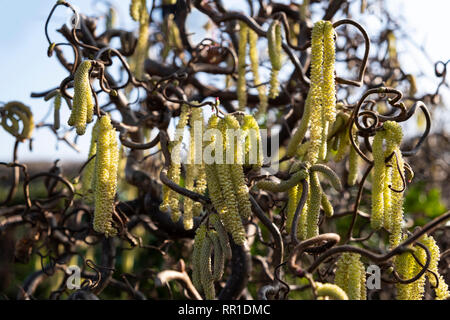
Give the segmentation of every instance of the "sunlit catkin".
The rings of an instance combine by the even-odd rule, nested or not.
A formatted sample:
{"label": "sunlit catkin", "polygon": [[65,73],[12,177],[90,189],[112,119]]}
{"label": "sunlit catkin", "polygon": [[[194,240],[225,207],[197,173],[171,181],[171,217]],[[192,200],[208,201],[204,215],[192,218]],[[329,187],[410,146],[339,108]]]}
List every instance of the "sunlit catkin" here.
{"label": "sunlit catkin", "polygon": [[89,60],[84,60],[78,67],[75,73],[74,78],[74,92],[72,112],[68,121],[68,125],[76,127],[76,131],[78,135],[83,135],[86,130],[86,124],[92,121],[92,117],[94,105],[93,100],[90,84],[89,75],[89,71],[93,63]]}
{"label": "sunlit catkin", "polygon": [[139,22],[139,33],[138,37],[135,51],[134,56],[133,67],[135,75],[138,79],[141,79],[143,75],[143,65],[147,55],[148,46],[149,26],[148,27],[149,20],[149,16],[146,4],[146,0],[132,0],[130,6],[130,14],[133,20]]}
{"label": "sunlit catkin", "polygon": [[248,39],[248,27],[245,22],[239,21],[239,25],[240,29],[239,34],[239,40],[238,63],[238,69],[237,90],[238,102],[240,111],[245,109],[247,102],[246,79],[245,80],[246,72],[246,50]]}
{"label": "sunlit catkin", "polygon": [[319,220],[320,208],[322,194],[322,190],[320,184],[317,172],[310,172],[310,191],[308,195],[308,203],[307,218],[306,222],[307,224],[307,228],[306,237],[309,238],[317,236],[319,233],[319,229],[318,224]]}
{"label": "sunlit catkin", "polygon": [[337,266],[335,274],[335,284],[344,290],[348,296],[349,300],[366,300],[365,277],[365,269],[363,264],[360,260],[360,255],[356,253],[344,252],[339,258],[337,262]]}
{"label": "sunlit catkin", "polygon": [[383,141],[385,137],[385,131],[378,131],[375,135],[372,145],[372,152],[374,160],[372,186],[372,201],[371,224],[372,228],[377,230],[383,226],[384,208],[384,204],[383,193],[385,185],[384,184],[385,176],[386,172],[385,167],[385,157],[383,147]]}
{"label": "sunlit catkin", "polygon": [[266,86],[260,83],[259,70],[259,63],[258,50],[257,46],[258,36],[256,32],[249,28],[248,29],[249,55],[250,59],[251,67],[253,75],[253,81],[255,86],[257,86],[258,94],[260,103],[259,104],[258,115],[264,115],[267,109],[268,99],[266,91]]}
{"label": "sunlit catkin", "polygon": [[281,25],[278,20],[274,20],[269,27],[267,33],[268,47],[269,55],[272,67],[271,72],[270,81],[269,98],[275,99],[279,94],[279,81],[278,76],[282,65],[281,62],[282,44]]}
{"label": "sunlit catkin", "polygon": [[117,183],[117,175],[119,158],[119,154],[115,131],[112,127],[110,117],[104,114],[99,121],[97,147],[95,162],[95,198],[94,225],[94,230],[98,232],[103,233],[107,236],[114,236],[116,232],[112,225],[112,218],[114,210],[114,205]]}
{"label": "sunlit catkin", "polygon": [[244,148],[245,156],[245,165],[250,165],[256,170],[262,167],[263,161],[263,156],[262,143],[259,126],[256,120],[253,116],[249,115],[245,115],[243,121],[242,127],[241,128],[245,137],[245,150]]}

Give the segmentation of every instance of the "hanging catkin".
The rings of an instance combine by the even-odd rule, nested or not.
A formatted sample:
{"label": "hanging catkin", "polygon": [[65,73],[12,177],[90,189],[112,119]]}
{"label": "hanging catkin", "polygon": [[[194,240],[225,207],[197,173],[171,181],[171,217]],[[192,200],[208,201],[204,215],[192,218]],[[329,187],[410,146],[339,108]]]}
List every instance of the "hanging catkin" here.
{"label": "hanging catkin", "polygon": [[114,211],[114,205],[117,183],[117,174],[118,170],[119,154],[115,131],[112,126],[110,118],[107,114],[100,118],[99,123],[96,155],[95,160],[95,174],[94,178],[95,182],[95,189],[94,193],[95,199],[94,224],[94,230],[98,232],[103,233],[107,236],[114,236],[116,232],[112,225],[112,218]]}

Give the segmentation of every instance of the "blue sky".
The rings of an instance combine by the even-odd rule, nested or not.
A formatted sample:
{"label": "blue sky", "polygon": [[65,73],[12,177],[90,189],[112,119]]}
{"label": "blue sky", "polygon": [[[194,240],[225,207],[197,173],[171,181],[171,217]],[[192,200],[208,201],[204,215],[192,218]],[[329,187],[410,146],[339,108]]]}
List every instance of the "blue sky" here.
{"label": "blue sky", "polygon": [[[19,100],[31,107],[37,124],[47,113],[52,103],[30,98],[30,92],[40,92],[56,86],[67,74],[56,59],[47,57],[47,43],[44,33],[44,26],[47,15],[55,0],[12,1],[1,0],[0,25],[0,102]],[[403,15],[414,39],[425,46],[432,60],[441,59],[445,61],[450,58],[450,45],[447,33],[450,28],[450,20],[448,16],[450,2],[442,0],[429,0],[425,3],[418,0],[388,0],[389,5]],[[28,151],[28,144],[20,144],[19,159],[23,161],[38,160],[82,160],[86,158],[90,136],[89,132],[77,140],[81,151],[78,153],[62,142],[57,143],[55,136],[45,127],[34,132],[33,152]],[[0,130],[0,161],[10,161],[14,139],[2,130]],[[49,27],[51,39],[58,42],[61,38],[54,30],[67,21],[69,16],[65,8],[60,8],[55,14]],[[128,16],[128,0],[117,1],[112,1],[119,9],[119,25],[129,30],[133,30],[135,25]],[[419,69],[431,75],[433,71],[432,67],[420,53],[415,52],[415,59],[406,61],[412,72]],[[93,0],[75,0],[71,2],[87,15],[93,15],[103,9],[99,4],[96,9]],[[197,13],[188,20],[189,28],[196,31],[207,20],[201,15]],[[240,10],[244,1],[226,1],[227,6]],[[63,105],[61,117],[63,124],[69,115],[67,107]],[[415,49],[411,45],[398,49],[412,53]],[[425,89],[430,88],[437,82],[423,83]],[[193,40],[198,41],[203,35],[197,32]],[[53,121],[50,116],[47,122]],[[367,26],[370,32],[371,26]]]}

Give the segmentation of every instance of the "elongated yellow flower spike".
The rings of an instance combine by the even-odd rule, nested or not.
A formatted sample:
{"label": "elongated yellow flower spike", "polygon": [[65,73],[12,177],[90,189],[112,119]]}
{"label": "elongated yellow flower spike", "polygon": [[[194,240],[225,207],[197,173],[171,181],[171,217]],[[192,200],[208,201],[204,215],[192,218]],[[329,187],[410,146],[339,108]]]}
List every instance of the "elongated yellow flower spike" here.
{"label": "elongated yellow flower spike", "polygon": [[[347,180],[347,185],[351,186],[355,185],[356,182],[358,177],[358,170],[360,158],[355,148],[351,145],[350,144],[349,161],[349,168]],[[353,135],[355,143],[358,147],[359,144],[358,142],[357,135],[356,134]]]}
{"label": "elongated yellow flower spike", "polygon": [[249,198],[249,191],[246,183],[242,165],[243,151],[243,146],[244,142],[239,132],[240,128],[238,120],[233,115],[227,115],[223,118],[226,123],[226,130],[230,130],[232,134],[236,132],[238,133],[238,138],[235,142],[230,141],[232,136],[227,133],[223,135],[226,143],[231,142],[234,149],[234,160],[233,164],[230,164],[230,169],[231,177],[240,215],[242,219],[247,220],[250,218],[252,213],[251,208],[251,204]]}
{"label": "elongated yellow flower spike", "polygon": [[[94,159],[90,160],[86,166],[82,178],[82,187],[81,192],[84,198],[87,203],[91,203],[94,201],[93,192],[93,188],[92,184],[94,179],[95,164],[96,160]],[[95,155],[97,151],[97,142],[99,131],[99,126],[100,120],[98,119],[95,124],[93,128],[91,137],[90,146],[88,157],[88,160]]]}
{"label": "elongated yellow flower spike", "polygon": [[287,212],[286,217],[286,228],[289,232],[291,229],[294,216],[298,203],[299,199],[298,194],[298,189],[299,187],[300,186],[296,185],[289,189],[288,190],[288,202],[286,212]]}
{"label": "elongated yellow flower spike", "polygon": [[372,152],[374,160],[372,188],[372,201],[371,224],[372,228],[377,230],[383,226],[384,206],[383,192],[385,176],[386,172],[385,167],[385,154],[383,148],[383,141],[385,137],[385,131],[378,131],[375,136],[372,145]]}
{"label": "elongated yellow flower spike", "polygon": [[310,118],[311,114],[311,101],[309,93],[304,105],[304,109],[302,118],[298,128],[296,130],[290,140],[288,144],[286,152],[286,156],[291,157],[295,154],[305,135],[308,128]]}
{"label": "elongated yellow flower spike", "polygon": [[274,20],[269,27],[267,33],[268,47],[269,55],[272,67],[270,79],[269,97],[273,99],[277,97],[279,93],[279,84],[278,75],[282,65],[281,62],[282,45],[281,26],[280,22],[278,20]]}
{"label": "elongated yellow flower spike", "polygon": [[449,298],[450,294],[448,286],[446,283],[444,278],[439,273],[438,267],[440,256],[440,250],[435,240],[432,236],[425,235],[420,241],[427,247],[431,255],[431,259],[429,269],[437,275],[438,275],[438,283],[437,285],[435,277],[431,274],[427,274],[429,280],[432,286],[435,287],[439,285],[435,289],[436,296],[436,300],[444,300]]}
{"label": "elongated yellow flower spike", "polygon": [[263,156],[262,143],[259,126],[256,120],[253,116],[249,115],[245,115],[243,121],[242,127],[240,128],[244,131],[245,139],[245,165],[252,165],[254,169],[258,169],[262,167],[263,161]]}
{"label": "elongated yellow flower spike", "polygon": [[338,286],[333,284],[327,283],[323,284],[318,282],[316,282],[317,290],[317,296],[320,297],[328,297],[332,299],[333,300],[349,300],[348,296],[347,295],[344,290],[343,290]]}
{"label": "elongated yellow flower spike", "polygon": [[257,86],[258,94],[260,103],[259,104],[259,108],[257,114],[260,115],[264,115],[267,109],[268,102],[268,98],[266,92],[266,85],[261,85],[260,81],[259,72],[259,63],[258,50],[257,46],[258,36],[256,32],[249,28],[248,29],[249,56],[250,57],[251,67],[253,75],[253,81],[255,86]]}
{"label": "elongated yellow flower spike", "polygon": [[316,171],[321,173],[327,177],[332,187],[337,191],[342,191],[343,189],[339,176],[330,168],[327,166],[323,164],[314,164],[316,165],[312,165],[309,169],[311,173],[312,172]]}
{"label": "elongated yellow flower spike", "polygon": [[[415,263],[414,258],[409,252],[405,252],[398,256],[396,256],[394,261],[395,269],[399,276],[403,279],[411,279],[414,275],[415,267]],[[414,285],[413,283],[408,284],[396,283],[397,294],[396,299],[399,300],[411,300],[412,293]]]}
{"label": "elongated yellow flower spike", "polygon": [[[4,105],[4,115],[2,118],[1,124],[5,130],[17,138],[17,140],[22,141],[31,138],[32,133],[34,129],[34,120],[30,108],[26,106],[22,103],[17,101],[12,101]],[[22,130],[20,130],[19,125],[19,121],[23,122],[22,123]],[[11,124],[8,123],[8,119],[9,121]]]}
{"label": "elongated yellow flower spike", "polygon": [[238,71],[237,90],[238,102],[239,106],[239,110],[243,110],[246,106],[247,102],[246,81],[245,77],[246,73],[246,60],[245,62],[246,56],[246,48],[248,40],[248,27],[245,22],[239,21],[240,30],[239,33]]}
{"label": "elongated yellow flower spike", "polygon": [[218,124],[218,128],[222,134],[223,140],[222,146],[223,154],[222,163],[216,164],[217,171],[222,192],[223,198],[226,202],[227,211],[224,217],[224,224],[227,229],[232,235],[235,242],[240,245],[245,242],[245,230],[242,223],[239,211],[239,206],[240,202],[236,194],[235,185],[232,177],[234,171],[231,167],[231,165],[226,163],[227,145],[227,122],[233,120],[228,117],[232,117],[227,115],[225,119],[221,119]]}
{"label": "elongated yellow flower spike", "polygon": [[201,259],[201,252],[202,248],[207,232],[207,228],[205,224],[201,224],[198,228],[195,235],[192,256],[192,281],[194,285],[199,292],[202,292],[203,290],[200,273],[202,260]]}
{"label": "elongated yellow flower spike", "polygon": [[325,214],[328,217],[332,217],[334,213],[334,209],[331,203],[325,193],[322,193],[321,198],[321,204]]}
{"label": "elongated yellow flower spike", "polygon": [[349,300],[366,300],[366,291],[365,284],[366,280],[365,275],[365,269],[363,264],[360,260],[360,254],[347,252],[341,255],[337,262],[337,268],[335,274],[335,284],[344,290],[348,296]]}
{"label": "elongated yellow flower spike", "polygon": [[74,94],[72,111],[70,117],[68,121],[68,125],[76,127],[76,131],[78,135],[84,135],[86,128],[86,124],[92,121],[93,110],[94,106],[90,84],[89,77],[89,71],[93,63],[89,60],[84,60],[78,67],[75,73],[74,78]]}
{"label": "elongated yellow flower spike", "polygon": [[[305,179],[308,183],[308,189],[309,187],[308,193],[308,197],[306,202],[300,215],[300,218],[298,223],[297,236],[298,238],[303,240],[307,239],[307,231],[308,227],[307,224],[308,200],[310,193],[310,181],[309,174]],[[302,192],[304,192],[302,183],[301,185],[300,183],[298,186],[298,198],[300,199]]]}
{"label": "elongated yellow flower spike", "polygon": [[323,70],[322,95],[322,100],[325,118],[326,121],[330,123],[334,122],[336,118],[336,99],[335,76],[335,43],[334,36],[335,32],[332,23],[329,21],[325,21],[324,28],[323,46],[324,46],[323,53],[324,51]]}
{"label": "elongated yellow flower spike", "polygon": [[[171,153],[171,163],[167,175],[170,180],[177,184],[180,184],[181,166],[180,149],[183,135],[179,135],[181,136],[176,136],[174,140],[169,143],[169,149]],[[163,188],[163,201],[160,206],[160,210],[165,211],[170,209],[170,213],[172,221],[176,222],[180,219],[181,215],[179,204],[179,194],[168,187],[164,185]],[[187,105],[182,105],[179,120],[176,126],[176,132],[180,132],[183,131],[187,124],[189,118],[190,112],[190,107]]]}
{"label": "elongated yellow flower spike", "polygon": [[308,151],[307,158],[310,163],[316,163],[319,157],[319,153],[322,142],[322,132],[323,128],[322,117],[322,108],[323,104],[322,99],[322,89],[323,67],[324,52],[323,41],[323,31],[325,22],[321,20],[315,23],[312,31],[311,44],[311,82],[308,94],[311,100],[310,132],[310,139],[311,143]]}
{"label": "elongated yellow flower spike", "polygon": [[142,9],[142,6],[145,5],[145,0],[131,0],[130,6],[129,11],[130,9],[130,15],[134,21],[140,21]]}
{"label": "elongated yellow flower spike", "polygon": [[117,174],[119,158],[119,154],[115,131],[112,127],[110,117],[104,114],[99,121],[96,158],[95,159],[95,197],[94,230],[98,232],[103,233],[107,236],[114,236],[116,232],[112,225],[112,218],[114,210],[114,200],[116,192],[117,182]]}

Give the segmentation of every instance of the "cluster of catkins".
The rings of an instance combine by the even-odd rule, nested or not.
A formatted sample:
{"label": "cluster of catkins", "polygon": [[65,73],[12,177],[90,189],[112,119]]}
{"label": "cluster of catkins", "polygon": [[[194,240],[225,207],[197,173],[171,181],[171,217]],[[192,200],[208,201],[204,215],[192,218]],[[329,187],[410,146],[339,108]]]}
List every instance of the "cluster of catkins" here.
{"label": "cluster of catkins", "polygon": [[228,235],[217,214],[212,214],[208,216],[209,223],[205,221],[196,231],[192,259],[192,277],[193,283],[199,292],[203,292],[206,298],[210,300],[215,299],[215,293],[214,282],[218,281],[223,277],[225,262],[231,258],[231,247],[229,241]]}
{"label": "cluster of catkins", "polygon": [[[439,274],[438,267],[440,256],[440,250],[436,242],[432,236],[424,235],[418,242],[427,248],[430,253],[430,263],[427,271],[417,280],[411,283],[406,284],[398,283],[396,284],[397,290],[397,299],[404,300],[422,300],[424,296],[426,277],[434,290],[437,301],[438,300],[444,300],[449,298],[450,294],[448,286],[445,282],[444,278]],[[427,252],[421,247],[417,245],[412,248],[418,262],[411,253],[406,252],[396,257],[394,263],[395,269],[401,278],[405,280],[415,277],[423,268],[427,259]]]}
{"label": "cluster of catkins", "polygon": [[[209,139],[204,147],[210,149],[214,146],[213,152],[214,162],[205,164],[206,177],[209,195],[213,205],[226,229],[232,236],[235,243],[239,245],[244,244],[246,237],[246,233],[241,219],[245,221],[251,217],[251,204],[249,198],[249,192],[244,175],[244,165],[250,165],[258,168],[262,165],[261,146],[259,132],[259,128],[255,120],[251,115],[240,116],[242,127],[239,120],[234,116],[229,114],[220,119],[215,115],[211,116],[208,122],[207,128],[212,134],[208,136]],[[245,154],[256,154],[255,164],[244,162],[252,159]],[[251,134],[245,134],[252,131],[255,135],[253,142]],[[243,134],[235,134],[240,132]]]}
{"label": "cluster of catkins", "polygon": [[247,102],[246,70],[246,58],[247,52],[246,48],[248,42],[249,48],[249,55],[251,68],[253,75],[253,82],[256,87],[257,85],[258,94],[260,102],[258,110],[258,115],[263,115],[266,111],[268,103],[268,99],[265,85],[261,84],[259,73],[259,60],[257,44],[258,40],[258,36],[256,32],[247,26],[245,22],[240,21],[239,24],[240,29],[239,36],[239,45],[238,68],[237,93],[238,97],[239,107],[240,110],[244,110],[246,106]]}
{"label": "cluster of catkins", "polygon": [[[185,127],[189,124],[189,134],[190,140],[189,147],[188,162],[186,166],[186,173],[184,181],[186,189],[193,191],[200,194],[204,193],[206,189],[206,180],[205,167],[202,156],[203,152],[202,147],[202,140],[205,128],[204,127],[203,112],[201,108],[193,107],[186,104],[182,105],[179,120],[176,126],[176,132],[175,139],[169,143],[169,149],[171,156],[171,162],[167,174],[169,179],[180,185],[181,177],[181,148]],[[163,211],[170,211],[172,220],[176,222],[181,218],[180,201],[180,195],[176,192],[163,184],[163,201],[159,208]],[[193,229],[193,218],[202,214],[202,204],[187,197],[183,197],[183,222],[185,229]]]}
{"label": "cluster of catkins", "polygon": [[34,128],[34,124],[33,115],[29,107],[20,102],[16,101],[12,101],[5,104],[2,108],[2,117],[1,124],[4,129],[12,135],[19,141],[23,141],[27,139],[30,139]]}

